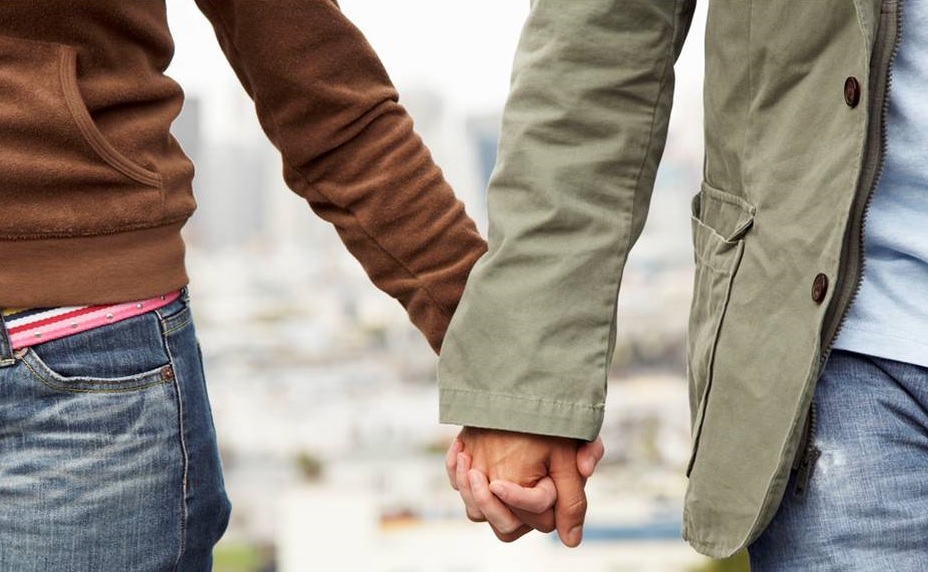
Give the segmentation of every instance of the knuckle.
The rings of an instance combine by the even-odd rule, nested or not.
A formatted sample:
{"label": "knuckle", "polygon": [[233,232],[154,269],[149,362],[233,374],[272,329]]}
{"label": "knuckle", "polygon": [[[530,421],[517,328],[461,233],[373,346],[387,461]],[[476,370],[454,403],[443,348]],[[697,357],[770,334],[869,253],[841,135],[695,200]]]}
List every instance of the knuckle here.
{"label": "knuckle", "polygon": [[509,535],[502,532],[494,528],[493,527],[493,531],[495,535],[500,541],[505,542],[511,542],[512,540]]}
{"label": "knuckle", "polygon": [[567,516],[582,518],[587,511],[588,505],[586,498],[580,495],[579,497],[566,504],[563,509]]}
{"label": "knuckle", "polygon": [[581,521],[584,519],[586,511],[586,506],[575,505],[567,511],[566,514],[567,517],[573,520]]}
{"label": "knuckle", "polygon": [[532,507],[532,511],[537,514],[542,514],[550,510],[554,506],[555,502],[554,500],[544,499],[539,499]]}
{"label": "knuckle", "polygon": [[506,533],[496,529],[494,529],[494,533],[501,542],[507,543],[511,543],[521,537],[525,533],[514,532],[510,532]]}
{"label": "knuckle", "polygon": [[544,522],[539,524],[535,529],[539,531],[545,533],[550,533],[556,529],[555,522]]}
{"label": "knuckle", "polygon": [[511,535],[518,530],[519,526],[518,524],[509,523],[505,524],[499,525],[494,525],[494,528],[500,533],[504,535]]}
{"label": "knuckle", "polygon": [[478,504],[484,505],[488,503],[491,499],[492,494],[487,490],[483,488],[476,489],[472,487],[471,492],[473,500]]}
{"label": "knuckle", "polygon": [[457,491],[461,492],[462,496],[471,494],[469,484],[466,480],[464,476],[459,473],[455,477],[453,486]]}
{"label": "knuckle", "polygon": [[469,520],[476,523],[481,523],[486,521],[483,515],[478,513],[467,510],[466,515]]}
{"label": "knuckle", "polygon": [[549,512],[542,514],[524,518],[523,519],[527,525],[533,529],[546,533],[555,530],[556,526],[555,521],[555,517],[553,511],[549,511]]}

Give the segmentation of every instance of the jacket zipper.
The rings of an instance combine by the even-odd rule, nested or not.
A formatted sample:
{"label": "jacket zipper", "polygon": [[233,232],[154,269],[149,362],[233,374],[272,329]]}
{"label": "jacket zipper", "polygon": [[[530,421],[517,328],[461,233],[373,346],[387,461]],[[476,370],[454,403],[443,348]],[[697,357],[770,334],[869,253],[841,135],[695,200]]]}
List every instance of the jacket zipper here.
{"label": "jacket zipper", "polygon": [[[901,39],[902,21],[902,9],[896,0],[884,0],[884,5],[893,5],[895,13],[892,30],[887,30],[888,25],[880,24],[875,45],[876,55],[870,82],[870,117],[878,117],[878,121],[869,121],[867,143],[861,177],[861,188],[867,189],[864,195],[859,194],[853,206],[851,223],[847,232],[857,240],[846,240],[841,259],[841,268],[851,268],[854,272],[843,272],[844,279],[839,278],[837,291],[823,330],[823,350],[820,356],[820,370],[825,364],[837,337],[846,320],[848,311],[862,284],[864,267],[864,225],[871,201],[883,171],[887,140],[885,124],[889,105],[888,93],[892,83],[892,63],[898,51]],[[890,38],[892,43],[888,52],[884,49]],[[847,280],[850,275],[854,276],[854,282]]]}
{"label": "jacket zipper", "polygon": [[[844,279],[839,278],[834,299],[826,319],[823,331],[823,350],[820,355],[819,373],[824,366],[832,350],[834,343],[846,320],[848,311],[862,284],[865,260],[862,254],[865,247],[864,228],[871,201],[883,172],[885,153],[887,149],[886,120],[889,104],[888,94],[892,83],[892,64],[900,46],[902,27],[902,9],[896,0],[884,0],[884,6],[892,6],[896,14],[890,31],[881,19],[875,44],[875,55],[870,77],[870,118],[878,117],[878,121],[870,121],[868,126],[867,143],[862,171],[860,189],[867,189],[864,195],[858,194],[852,209],[852,217],[848,232],[856,240],[846,240],[841,259],[841,268],[852,268],[853,272],[843,272]],[[795,473],[793,496],[802,497],[807,490],[821,452],[815,445],[817,425],[817,410],[814,400],[810,405],[800,443],[792,468]],[[853,274],[853,283],[847,277]],[[889,43],[890,50],[885,49]]]}
{"label": "jacket zipper", "polygon": [[815,463],[822,453],[815,444],[818,422],[816,405],[813,401],[810,407],[799,449],[801,455],[796,458],[792,469],[796,472],[793,487],[793,496],[802,497],[807,490],[815,468]]}

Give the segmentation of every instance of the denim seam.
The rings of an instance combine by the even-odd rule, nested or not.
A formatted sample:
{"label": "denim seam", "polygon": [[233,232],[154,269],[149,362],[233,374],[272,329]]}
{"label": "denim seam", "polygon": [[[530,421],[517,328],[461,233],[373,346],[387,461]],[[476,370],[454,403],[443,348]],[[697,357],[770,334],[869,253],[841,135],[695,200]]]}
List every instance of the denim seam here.
{"label": "denim seam", "polygon": [[[174,357],[170,347],[168,337],[172,332],[177,331],[179,326],[168,330],[168,319],[163,317],[160,321],[163,330],[162,335],[162,342],[172,368],[174,368],[175,374],[172,379],[172,385],[175,391],[177,403],[177,416],[178,437],[181,450],[183,466],[183,476],[181,484],[181,510],[179,528],[179,542],[177,556],[173,571],[178,572],[186,547],[186,535],[187,529],[188,505],[189,454],[185,437],[184,412],[183,398],[180,386]],[[185,324],[190,322],[189,318],[185,320]]]}
{"label": "denim seam", "polygon": [[167,336],[185,327],[191,323],[191,319],[187,317],[179,324],[169,324],[170,320],[162,320],[163,331],[163,335]]}
{"label": "denim seam", "polygon": [[164,315],[164,308],[155,309],[154,312],[158,318],[162,330],[162,334],[166,336],[186,326],[192,322],[192,316],[189,309],[188,302],[189,298],[181,296],[180,300],[185,304],[180,310],[169,315]]}

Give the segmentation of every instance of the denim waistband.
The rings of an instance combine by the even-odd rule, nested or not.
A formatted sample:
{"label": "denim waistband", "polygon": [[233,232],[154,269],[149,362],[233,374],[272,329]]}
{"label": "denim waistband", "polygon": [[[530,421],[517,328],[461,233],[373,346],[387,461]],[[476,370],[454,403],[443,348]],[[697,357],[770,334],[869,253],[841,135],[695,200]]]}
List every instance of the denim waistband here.
{"label": "denim waistband", "polygon": [[149,299],[117,304],[46,309],[30,316],[27,312],[5,315],[0,311],[0,367],[11,366],[15,361],[14,355],[17,349],[100,327],[165,307],[176,301],[187,303],[187,288],[177,291]]}

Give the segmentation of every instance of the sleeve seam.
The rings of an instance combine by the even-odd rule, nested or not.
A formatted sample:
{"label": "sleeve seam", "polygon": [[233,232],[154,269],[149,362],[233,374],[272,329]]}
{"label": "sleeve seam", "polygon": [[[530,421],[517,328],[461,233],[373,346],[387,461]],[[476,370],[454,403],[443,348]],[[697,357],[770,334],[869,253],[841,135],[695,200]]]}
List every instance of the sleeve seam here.
{"label": "sleeve seam", "polygon": [[452,393],[493,398],[497,400],[505,400],[515,402],[530,403],[548,406],[554,408],[560,408],[583,409],[596,412],[604,410],[604,403],[592,404],[584,404],[547,399],[533,398],[526,398],[497,392],[450,388],[441,388],[440,393]]}

